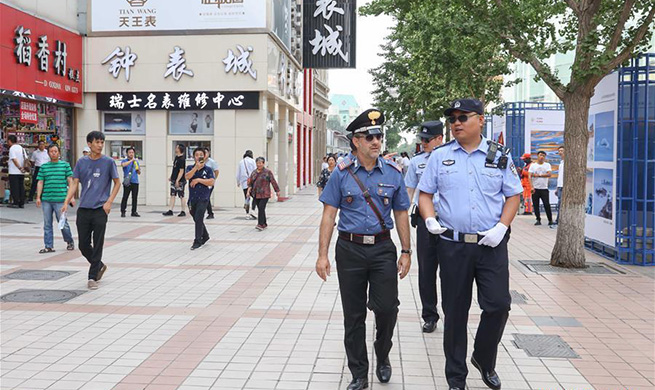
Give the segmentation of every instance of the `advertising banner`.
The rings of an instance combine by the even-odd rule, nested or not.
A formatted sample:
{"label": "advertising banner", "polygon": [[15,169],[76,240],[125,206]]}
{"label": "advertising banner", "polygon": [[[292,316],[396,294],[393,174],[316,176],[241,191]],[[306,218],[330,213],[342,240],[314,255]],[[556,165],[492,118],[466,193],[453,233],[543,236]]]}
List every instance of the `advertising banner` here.
{"label": "advertising banner", "polygon": [[175,31],[262,28],[266,28],[266,3],[261,0],[187,0],[182,3],[178,0],[91,0],[91,32],[149,31]]}
{"label": "advertising banner", "polygon": [[259,109],[259,92],[222,92],[216,91],[178,92],[142,92],[128,93],[122,92],[96,93],[96,99],[97,109],[106,111],[163,110],[205,110],[228,109]]}
{"label": "advertising banner", "polygon": [[24,100],[20,99],[20,123],[28,123],[37,124],[38,122],[37,104],[38,103]]}
{"label": "advertising banner", "polygon": [[492,115],[492,124],[491,133],[488,137],[494,141],[504,145],[506,145],[506,117],[504,116]]}
{"label": "advertising banner", "polygon": [[6,5],[0,3],[0,70],[0,88],[3,93],[23,98],[54,103],[71,103],[82,104],[83,85],[82,66],[82,37],[74,33]]}
{"label": "advertising banner", "polygon": [[139,135],[145,134],[145,112],[134,111],[136,112],[107,112],[103,113],[103,132],[108,133],[119,133],[122,135],[128,134]]}
{"label": "advertising banner", "polygon": [[356,0],[342,0],[326,1],[304,0],[303,5],[303,68],[356,68]]}
{"label": "advertising banner", "polygon": [[588,121],[589,141],[587,149],[587,169],[585,213],[586,211],[585,232],[586,237],[603,243],[610,246],[615,246],[615,225],[616,163],[617,118],[618,100],[618,73],[616,72],[607,76],[599,83],[591,100]]}
{"label": "advertising banner", "polygon": [[555,192],[557,185],[557,180],[559,173],[560,157],[558,154],[558,147],[564,145],[564,124],[565,116],[563,110],[525,110],[525,142],[524,149],[526,153],[531,153],[533,162],[537,160],[537,154],[540,150],[546,152],[546,160],[551,166],[552,170],[552,174],[548,181],[548,188],[550,191],[550,204],[557,203],[557,198]]}

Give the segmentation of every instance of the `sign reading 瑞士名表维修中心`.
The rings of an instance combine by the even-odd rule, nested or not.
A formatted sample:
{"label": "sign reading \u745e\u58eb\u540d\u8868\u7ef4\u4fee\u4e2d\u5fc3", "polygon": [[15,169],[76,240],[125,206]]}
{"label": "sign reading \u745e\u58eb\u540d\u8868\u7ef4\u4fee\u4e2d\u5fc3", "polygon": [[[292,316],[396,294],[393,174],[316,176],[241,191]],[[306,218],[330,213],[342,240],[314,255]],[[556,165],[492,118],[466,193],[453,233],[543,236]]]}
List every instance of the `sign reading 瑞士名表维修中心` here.
{"label": "sign reading \u745e\u58eb\u540d\u8868\u7ef4\u4fee\u4e2d\u5fc3", "polygon": [[174,92],[113,92],[96,94],[96,104],[98,110],[109,111],[132,111],[139,110],[143,111],[160,110],[178,111],[207,110],[228,110],[259,109],[259,92],[219,91],[203,91],[183,92],[178,91]]}
{"label": "sign reading \u745e\u58eb\u540d\u8868\u7ef4\u4fee\u4e2d\u5fc3", "polygon": [[142,31],[217,30],[221,29],[266,28],[267,7],[265,1],[261,0],[187,0],[183,2],[179,0],[91,0],[91,32]]}
{"label": "sign reading \u745e\u58eb\u540d\u8868\u7ef4\u4fee\u4e2d\u5fc3", "polygon": [[304,0],[303,5],[303,67],[320,69],[335,68],[355,68],[356,64],[355,48],[356,50],[356,0]]}

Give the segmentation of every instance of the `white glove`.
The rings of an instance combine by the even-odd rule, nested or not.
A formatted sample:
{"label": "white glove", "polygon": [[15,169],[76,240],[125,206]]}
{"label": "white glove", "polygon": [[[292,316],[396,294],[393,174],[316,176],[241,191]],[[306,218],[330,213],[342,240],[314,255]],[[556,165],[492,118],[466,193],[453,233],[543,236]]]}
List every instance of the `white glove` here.
{"label": "white glove", "polygon": [[498,246],[503,239],[508,229],[509,228],[500,222],[492,228],[486,231],[481,232],[477,232],[477,234],[484,236],[478,243],[478,245],[484,245],[495,248],[497,246]]}
{"label": "white glove", "polygon": [[428,231],[433,234],[438,235],[439,235],[446,231],[447,229],[441,226],[435,217],[430,217],[424,220]]}

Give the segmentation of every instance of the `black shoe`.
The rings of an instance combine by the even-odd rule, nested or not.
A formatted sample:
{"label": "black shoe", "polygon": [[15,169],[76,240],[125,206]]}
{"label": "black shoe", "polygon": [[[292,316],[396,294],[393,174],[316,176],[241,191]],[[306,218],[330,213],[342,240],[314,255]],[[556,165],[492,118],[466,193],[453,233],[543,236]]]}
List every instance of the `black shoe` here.
{"label": "black shoe", "polygon": [[11,208],[19,208],[19,206],[14,204],[10,204],[6,207]]}
{"label": "black shoe", "polygon": [[354,378],[350,383],[347,388],[347,390],[361,390],[367,388],[368,388],[368,379],[366,378]]}
{"label": "black shoe", "polygon": [[135,217],[140,217],[140,215],[136,212],[134,212],[130,214],[132,215],[130,216]]}
{"label": "black shoe", "polygon": [[548,224],[549,228],[550,226],[554,226],[557,225],[553,222],[549,222]]}
{"label": "black shoe", "polygon": [[186,216],[186,213],[183,211],[181,211],[178,215],[178,217],[182,217]]}
{"label": "black shoe", "polygon": [[18,207],[22,209],[23,207],[24,209],[24,205],[19,205]]}
{"label": "black shoe", "polygon": [[466,388],[464,387],[451,387],[453,386],[449,387],[449,390],[463,390]]}
{"label": "black shoe", "polygon": [[167,212],[162,213],[162,215],[167,216],[173,216],[174,214],[172,210],[168,210]]}
{"label": "black shoe", "polygon": [[200,242],[201,245],[204,245],[208,240],[209,242],[210,237],[208,235],[207,237],[203,237]]}
{"label": "black shoe", "polygon": [[530,212],[523,212],[523,215],[531,215],[534,213]]}
{"label": "black shoe", "polygon": [[213,219],[215,218],[214,214],[209,214],[206,219]]}
{"label": "black shoe", "polygon": [[389,360],[388,358],[383,361],[378,363],[376,370],[376,375],[378,379],[381,383],[388,383],[391,377],[392,373],[392,368],[390,364]]}
{"label": "black shoe", "polygon": [[422,329],[423,333],[431,333],[435,331],[437,327],[436,321],[426,321],[423,326]]}
{"label": "black shoe", "polygon": [[501,382],[497,374],[494,370],[488,371],[483,370],[477,361],[473,356],[471,362],[475,368],[476,368],[480,371],[482,380],[486,386],[492,389],[497,390],[501,389]]}
{"label": "black shoe", "polygon": [[540,220],[537,220],[534,225],[537,226],[538,226],[542,225]]}
{"label": "black shoe", "polygon": [[190,249],[193,250],[200,248],[203,245],[199,242],[194,240],[194,241]]}
{"label": "black shoe", "polygon": [[126,213],[125,212],[121,212],[121,217],[124,218],[126,217]]}

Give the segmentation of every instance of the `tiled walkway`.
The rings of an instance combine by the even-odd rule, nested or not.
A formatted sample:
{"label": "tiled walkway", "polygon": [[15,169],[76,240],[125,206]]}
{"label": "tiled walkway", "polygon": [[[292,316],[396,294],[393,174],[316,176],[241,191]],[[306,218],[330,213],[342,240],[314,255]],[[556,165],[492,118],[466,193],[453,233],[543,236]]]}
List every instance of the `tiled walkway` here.
{"label": "tiled walkway", "polygon": [[[140,208],[142,218],[121,219],[116,209],[110,215],[104,256],[109,268],[97,291],[86,291],[87,264],[78,251],[68,253],[57,235],[56,253],[40,255],[36,252],[43,246],[40,213],[30,205],[23,211],[0,208],[1,272],[3,276],[19,269],[63,270],[76,272],[57,281],[0,280],[2,295],[21,289],[61,289],[85,291],[66,303],[1,303],[1,389],[189,389],[292,389],[329,390],[344,389],[350,379],[342,343],[342,316],[335,273],[325,284],[314,273],[321,208],[312,189],[307,189],[286,202],[269,204],[269,230],[259,233],[238,209],[220,210],[207,226],[212,238],[203,249],[189,251],[193,233],[191,218],[163,217],[157,208]],[[655,389],[655,281],[652,271],[618,266],[588,252],[588,261],[605,263],[622,273],[607,275],[533,273],[518,260],[547,260],[556,234],[546,227],[533,227],[531,217],[517,217],[510,242],[511,287],[525,302],[515,300],[499,353],[497,370],[506,389]],[[394,371],[391,383],[381,386],[371,371],[371,389],[446,389],[441,322],[437,333],[421,334],[416,259],[409,277],[399,282],[401,307],[391,359]],[[560,335],[580,358],[532,358],[514,344],[515,334]],[[469,321],[470,347],[480,313],[474,301]],[[467,383],[471,389],[485,388],[473,367]],[[367,321],[369,350],[372,355],[373,315]]]}

